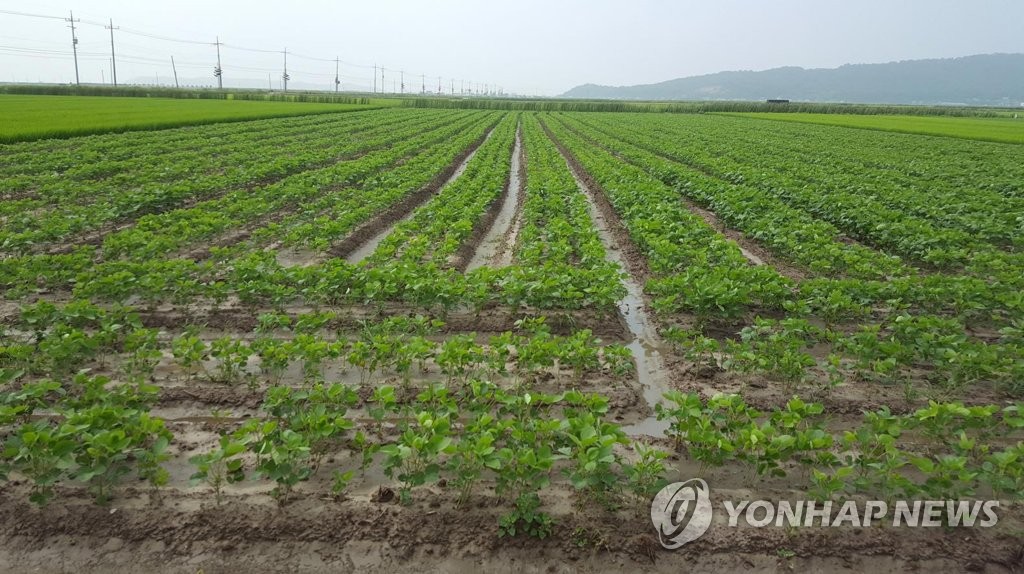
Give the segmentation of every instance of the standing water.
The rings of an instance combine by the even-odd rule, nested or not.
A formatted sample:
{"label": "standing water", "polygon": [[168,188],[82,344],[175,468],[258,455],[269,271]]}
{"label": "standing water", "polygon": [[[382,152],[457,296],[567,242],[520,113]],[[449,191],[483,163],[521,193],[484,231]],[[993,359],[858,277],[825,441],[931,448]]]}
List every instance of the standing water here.
{"label": "standing water", "polygon": [[496,266],[509,266],[511,262],[518,228],[516,220],[518,214],[517,207],[520,197],[522,182],[520,177],[521,139],[521,133],[518,127],[511,159],[509,185],[503,202],[498,215],[474,254],[467,267],[468,272],[487,265]]}
{"label": "standing water", "polygon": [[[344,258],[348,262],[354,264],[361,262],[371,256],[377,248],[391,233],[397,225],[412,219],[416,214],[416,209],[420,206],[413,206],[406,215],[394,223],[386,227],[369,239],[361,244]],[[478,151],[494,132],[493,126],[487,133],[481,144],[474,149],[457,167],[450,177],[439,187],[434,195],[427,199],[424,203],[434,198],[447,186],[451,184],[456,180],[466,171],[467,167]]]}
{"label": "standing water", "polygon": [[[654,414],[654,408],[661,400],[664,393],[671,389],[666,365],[659,350],[660,338],[645,308],[642,287],[630,273],[623,281],[628,293],[617,305],[626,322],[633,340],[627,345],[635,359],[638,379],[643,395],[651,410],[649,417],[635,424],[622,427],[624,432],[631,436],[645,435],[663,438],[669,426],[669,421],[658,421]],[[618,264],[623,270],[629,270],[606,220],[599,210],[589,189],[570,165],[570,169],[577,184],[587,201],[590,217],[594,222],[606,251],[606,259]]]}

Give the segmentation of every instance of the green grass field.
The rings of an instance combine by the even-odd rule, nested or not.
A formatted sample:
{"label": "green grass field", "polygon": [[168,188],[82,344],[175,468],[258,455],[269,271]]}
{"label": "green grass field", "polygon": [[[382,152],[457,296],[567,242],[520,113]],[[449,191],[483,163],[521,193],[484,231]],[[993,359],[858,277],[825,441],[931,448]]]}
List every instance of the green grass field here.
{"label": "green grass field", "polygon": [[154,129],[232,121],[371,109],[379,106],[350,104],[190,99],[25,95],[0,95],[0,143],[125,131]]}
{"label": "green grass field", "polygon": [[917,116],[870,115],[815,114],[811,113],[727,113],[722,115],[729,115],[781,121],[788,121],[928,135],[953,137],[1003,143],[1024,144],[1024,111],[1021,118],[985,118]]}

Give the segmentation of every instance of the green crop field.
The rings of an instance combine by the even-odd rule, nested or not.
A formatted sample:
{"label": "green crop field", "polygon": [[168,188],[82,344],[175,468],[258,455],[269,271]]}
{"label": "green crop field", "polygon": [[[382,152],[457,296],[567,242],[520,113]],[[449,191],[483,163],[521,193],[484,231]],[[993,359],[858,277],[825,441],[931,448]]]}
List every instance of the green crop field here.
{"label": "green crop field", "polygon": [[[129,550],[145,544],[184,562],[203,540],[223,556],[250,539],[291,545],[365,543],[354,551],[370,555],[398,540],[440,548],[513,548],[559,556],[561,552],[617,553],[610,571],[684,572],[695,555],[734,555],[738,546],[723,514],[691,553],[662,552],[650,519],[651,500],[665,485],[700,476],[726,501],[792,497],[839,506],[849,500],[1000,501],[998,529],[930,529],[928,533],[872,523],[855,535],[808,520],[787,529],[743,528],[742,551],[771,557],[767,570],[786,570],[782,550],[821,558],[882,552],[922,564],[950,564],[976,552],[1002,564],[1019,564],[1024,468],[1024,145],[725,115],[392,107],[388,108],[0,144],[0,507],[15,538],[53,553],[64,543],[92,549],[118,537]],[[352,109],[336,105],[129,100],[59,101],[65,109],[130,109],[140,121],[193,108],[195,114]],[[986,120],[857,117],[853,121],[949,126],[1017,125]],[[46,119],[55,131],[65,122],[41,112],[16,115],[21,126]]]}
{"label": "green crop field", "polygon": [[762,119],[808,123],[916,134],[954,137],[985,141],[1024,144],[1024,110],[1020,118],[1007,117],[991,118],[882,115],[858,115],[803,113],[773,113],[761,112],[724,114]]}
{"label": "green crop field", "polygon": [[377,106],[323,103],[239,101],[231,100],[66,96],[17,95],[0,95],[0,142],[28,141],[37,139],[183,126],[245,120],[359,110]]}

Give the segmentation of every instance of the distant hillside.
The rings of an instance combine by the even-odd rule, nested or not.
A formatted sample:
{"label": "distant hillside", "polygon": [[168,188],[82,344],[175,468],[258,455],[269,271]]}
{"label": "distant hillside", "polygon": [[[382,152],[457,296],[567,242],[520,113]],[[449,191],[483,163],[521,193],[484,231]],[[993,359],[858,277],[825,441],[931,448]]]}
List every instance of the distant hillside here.
{"label": "distant hillside", "polygon": [[911,104],[951,104],[1017,106],[1024,102],[1024,54],[988,54],[949,59],[912,60],[880,64],[845,65],[834,69],[806,69],[798,67],[784,67],[761,71],[733,71],[676,79],[654,84],[617,87],[588,84],[575,87],[561,96],[567,98],[645,100],[762,100],[774,98],[802,101]]}

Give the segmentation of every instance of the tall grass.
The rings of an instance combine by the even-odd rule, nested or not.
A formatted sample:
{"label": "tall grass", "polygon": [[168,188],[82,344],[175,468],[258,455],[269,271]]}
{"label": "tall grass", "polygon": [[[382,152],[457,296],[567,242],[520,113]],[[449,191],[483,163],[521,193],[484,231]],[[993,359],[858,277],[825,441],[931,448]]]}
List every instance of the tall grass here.
{"label": "tall grass", "polygon": [[452,109],[480,109],[528,111],[638,112],[693,113],[727,112],[746,113],[819,113],[828,114],[981,117],[1006,116],[1020,110],[994,108],[798,102],[779,104],[743,101],[634,101],[600,100],[429,97],[372,96],[308,91],[281,93],[255,89],[176,88],[140,86],[95,86],[20,84],[0,85],[0,94],[80,95],[192,99],[219,99],[358,104],[365,105]]}
{"label": "tall grass", "polygon": [[743,102],[721,101],[693,102],[634,102],[630,101],[537,99],[533,100],[510,99],[408,98],[402,101],[402,105],[409,107],[455,109],[460,108],[535,111],[618,112],[710,113],[715,112],[810,113],[873,115],[957,116],[970,117],[996,117],[1000,115],[995,109],[960,107],[818,103],[802,103],[772,104],[765,102]]}

